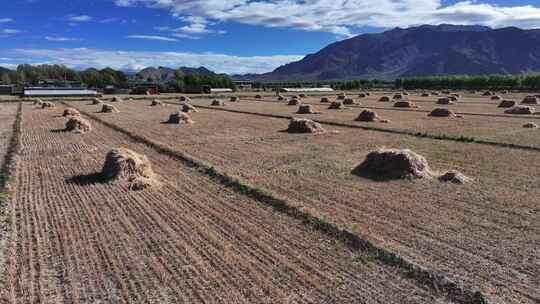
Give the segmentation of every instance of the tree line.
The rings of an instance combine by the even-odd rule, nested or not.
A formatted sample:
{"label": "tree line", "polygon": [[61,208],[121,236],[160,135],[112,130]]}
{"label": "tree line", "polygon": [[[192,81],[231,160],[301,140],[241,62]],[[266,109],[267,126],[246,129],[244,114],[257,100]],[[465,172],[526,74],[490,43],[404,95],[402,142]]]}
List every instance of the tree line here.
{"label": "tree line", "polygon": [[479,90],[483,89],[498,90],[502,89],[523,90],[536,90],[540,89],[540,75],[488,75],[480,76],[430,76],[420,77],[400,78],[395,80],[394,85],[396,88],[411,89],[460,89]]}

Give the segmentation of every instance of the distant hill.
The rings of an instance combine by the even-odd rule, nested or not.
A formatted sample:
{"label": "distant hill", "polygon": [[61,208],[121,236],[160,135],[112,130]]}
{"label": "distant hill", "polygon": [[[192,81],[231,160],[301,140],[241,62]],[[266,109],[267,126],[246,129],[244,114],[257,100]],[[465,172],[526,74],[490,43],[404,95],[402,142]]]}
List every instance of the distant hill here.
{"label": "distant hill", "polygon": [[540,72],[540,30],[525,30],[514,27],[497,29],[481,26],[461,26],[444,24],[438,26],[426,25],[404,29],[399,28],[376,34],[364,34],[345,40],[334,43],[313,54],[308,55],[302,60],[284,65],[269,73],[257,75],[236,75],[234,79],[271,80],[297,80],[301,79],[322,80],[357,78],[373,78],[389,80],[406,76],[435,75],[473,75],[496,74],[518,74],[534,72]]}
{"label": "distant hill", "polygon": [[165,82],[169,80],[174,79],[176,71],[182,76],[191,75],[204,75],[208,76],[212,75],[216,75],[214,72],[209,70],[204,67],[194,68],[185,67],[181,67],[176,70],[171,68],[165,67],[159,67],[157,68],[153,67],[149,67],[137,72],[133,77],[140,80],[145,80],[151,79],[156,82]]}

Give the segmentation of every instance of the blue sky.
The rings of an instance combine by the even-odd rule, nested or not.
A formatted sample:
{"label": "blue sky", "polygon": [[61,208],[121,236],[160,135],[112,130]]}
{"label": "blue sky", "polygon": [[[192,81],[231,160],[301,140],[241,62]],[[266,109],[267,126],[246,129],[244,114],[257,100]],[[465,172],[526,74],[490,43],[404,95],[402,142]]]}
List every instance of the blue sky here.
{"label": "blue sky", "polygon": [[540,3],[530,0],[485,0],[467,1],[445,0],[70,0],[4,0],[0,14],[0,66],[12,67],[20,63],[57,63],[80,69],[92,66],[100,68],[107,66],[122,69],[138,69],[148,66],[163,65],[173,67],[202,65],[219,72],[240,73],[269,71],[282,64],[302,58],[306,54],[313,53],[330,43],[363,33],[381,31],[398,26],[405,27],[428,23],[481,24],[493,27],[516,26],[527,28],[540,28]]}

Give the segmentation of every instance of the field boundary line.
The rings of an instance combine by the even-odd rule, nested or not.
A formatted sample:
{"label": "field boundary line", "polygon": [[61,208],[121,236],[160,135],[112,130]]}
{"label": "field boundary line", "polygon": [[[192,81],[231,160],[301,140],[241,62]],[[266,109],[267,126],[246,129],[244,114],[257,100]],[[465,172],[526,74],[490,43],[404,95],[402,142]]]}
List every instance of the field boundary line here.
{"label": "field boundary line", "polygon": [[[337,122],[320,119],[310,118],[314,121],[326,125],[371,131],[383,132],[387,133],[411,136],[415,137],[435,140],[452,141],[457,142],[472,143],[506,148],[540,152],[540,147],[507,143],[491,141],[465,136],[454,136],[442,134],[436,134],[424,132],[418,132],[386,128],[382,128],[370,126],[354,125],[346,123]],[[199,108],[243,114],[250,115],[255,115],[265,117],[286,119],[290,119],[298,116],[291,115],[273,114],[248,111],[234,109],[230,109],[199,105],[195,106]],[[180,105],[180,103],[170,102],[164,102],[169,104]]]}
{"label": "field boundary line", "polygon": [[[260,187],[255,186],[243,179],[231,175],[225,171],[219,169],[207,162],[180,151],[176,150],[147,138],[133,133],[113,123],[108,122],[91,113],[78,109],[82,114],[103,125],[127,136],[136,142],[141,143],[161,153],[179,161],[238,193],[250,197],[263,204],[271,207],[276,211],[298,220],[315,230],[334,238],[342,242],[351,249],[363,251],[364,253],[388,266],[398,268],[404,277],[414,280],[421,286],[427,287],[438,294],[442,294],[452,301],[464,304],[485,304],[489,302],[485,295],[471,287],[455,282],[443,274],[437,273],[429,269],[410,261],[404,257],[389,250],[377,246],[372,242],[336,224],[314,215],[287,199]],[[62,102],[66,106],[70,106],[66,103]]]}
{"label": "field boundary line", "polygon": [[22,103],[19,102],[14,123],[12,128],[13,132],[9,141],[7,153],[4,158],[3,163],[0,169],[0,200],[0,302],[7,301],[10,297],[6,284],[7,268],[7,260],[8,245],[10,237],[10,212],[9,203],[13,194],[13,185],[15,184],[16,172],[19,161],[19,154],[21,150],[22,115]]}

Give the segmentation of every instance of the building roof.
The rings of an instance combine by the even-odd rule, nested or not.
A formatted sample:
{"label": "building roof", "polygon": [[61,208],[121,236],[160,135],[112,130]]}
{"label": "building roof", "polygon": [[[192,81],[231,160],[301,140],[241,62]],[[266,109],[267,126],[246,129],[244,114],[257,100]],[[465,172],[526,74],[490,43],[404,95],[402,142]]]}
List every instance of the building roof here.
{"label": "building roof", "polygon": [[319,88],[282,88],[281,90],[285,92],[330,92],[335,91],[331,88],[327,87],[323,87]]}
{"label": "building roof", "polygon": [[42,88],[36,89],[30,88],[32,89],[24,89],[24,96],[91,96],[98,95],[98,92],[94,90],[82,89],[72,89],[54,88],[46,89]]}

